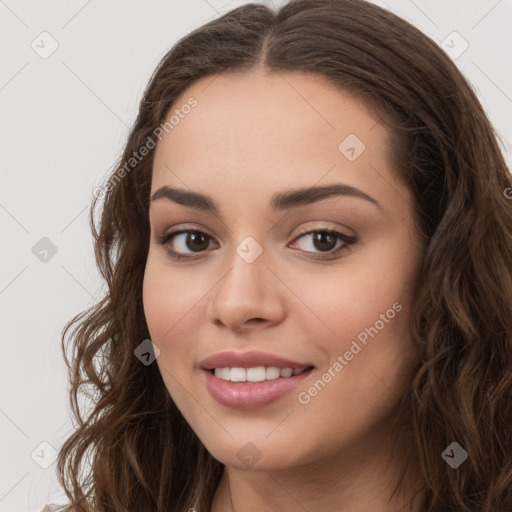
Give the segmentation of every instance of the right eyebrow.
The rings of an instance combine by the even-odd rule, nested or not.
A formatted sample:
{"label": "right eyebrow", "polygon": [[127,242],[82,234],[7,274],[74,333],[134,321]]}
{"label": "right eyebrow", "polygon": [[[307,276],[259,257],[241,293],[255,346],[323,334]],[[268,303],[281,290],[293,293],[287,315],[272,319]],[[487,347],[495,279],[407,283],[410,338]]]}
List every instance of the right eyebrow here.
{"label": "right eyebrow", "polygon": [[378,201],[361,190],[357,188],[344,184],[338,183],[334,184],[314,187],[306,187],[282,193],[277,193],[272,197],[271,204],[272,209],[277,210],[285,210],[295,207],[307,205],[334,196],[349,196],[363,199],[372,203],[378,207],[382,208]]}

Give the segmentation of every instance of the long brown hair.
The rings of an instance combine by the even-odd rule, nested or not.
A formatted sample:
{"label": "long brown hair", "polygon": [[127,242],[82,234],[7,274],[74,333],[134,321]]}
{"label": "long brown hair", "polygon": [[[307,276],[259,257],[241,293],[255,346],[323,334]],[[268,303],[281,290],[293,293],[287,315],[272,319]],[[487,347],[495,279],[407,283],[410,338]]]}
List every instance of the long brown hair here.
{"label": "long brown hair", "polygon": [[[133,352],[149,335],[142,304],[142,285],[149,240],[148,208],[154,148],[143,158],[126,165],[164,122],[180,93],[201,77],[262,67],[270,73],[298,71],[315,74],[362,99],[376,111],[393,136],[392,156],[397,174],[414,193],[418,227],[427,244],[411,326],[414,341],[419,346],[420,364],[403,404],[410,414],[415,453],[423,476],[421,512],[506,512],[512,508],[512,181],[492,127],[469,83],[442,50],[419,30],[393,14],[362,0],[293,0],[275,10],[260,4],[243,5],[208,23],[179,40],[159,63],[141,99],[139,112],[122,154],[100,196],[94,199],[90,214],[97,264],[108,288],[102,301],[71,319],[62,332],[62,347],[70,372],[70,402],[78,427],[59,450],[58,474],[74,512],[185,512],[192,507],[207,512],[225,466],[208,453],[171,399],[155,363],[145,367]],[[468,459],[455,470],[440,455],[454,441],[467,451]],[[82,416],[80,396],[90,392],[90,408]],[[95,223],[97,208],[101,207],[98,227]]]}

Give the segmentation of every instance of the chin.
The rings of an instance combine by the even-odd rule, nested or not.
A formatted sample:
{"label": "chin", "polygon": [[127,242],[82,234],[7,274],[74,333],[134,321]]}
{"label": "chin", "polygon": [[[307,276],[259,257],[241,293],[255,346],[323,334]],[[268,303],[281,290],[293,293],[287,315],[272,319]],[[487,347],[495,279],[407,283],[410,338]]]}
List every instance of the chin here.
{"label": "chin", "polygon": [[205,445],[210,454],[224,465],[242,470],[266,471],[267,470],[282,470],[303,464],[306,462],[297,449],[300,444],[300,440],[294,441],[291,437],[285,445],[282,441],[267,439],[260,440],[256,439],[250,440],[249,436],[241,434],[239,437],[233,433],[233,438],[221,441],[209,440]]}

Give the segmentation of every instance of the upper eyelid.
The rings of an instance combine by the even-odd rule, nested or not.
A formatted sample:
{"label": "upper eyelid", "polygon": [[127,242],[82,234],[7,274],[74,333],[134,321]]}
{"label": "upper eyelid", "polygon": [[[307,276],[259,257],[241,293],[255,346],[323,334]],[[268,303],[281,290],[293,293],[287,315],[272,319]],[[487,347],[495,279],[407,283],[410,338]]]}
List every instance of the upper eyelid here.
{"label": "upper eyelid", "polygon": [[[158,238],[171,234],[175,235],[180,234],[184,232],[199,232],[207,235],[211,238],[216,238],[215,235],[210,234],[207,229],[202,227],[188,226],[186,224],[170,231],[165,230]],[[298,236],[311,233],[311,232],[326,231],[335,231],[339,232],[347,237],[354,238],[356,237],[345,232],[343,232],[342,228],[323,225],[318,227],[303,227],[299,228],[297,235]]]}

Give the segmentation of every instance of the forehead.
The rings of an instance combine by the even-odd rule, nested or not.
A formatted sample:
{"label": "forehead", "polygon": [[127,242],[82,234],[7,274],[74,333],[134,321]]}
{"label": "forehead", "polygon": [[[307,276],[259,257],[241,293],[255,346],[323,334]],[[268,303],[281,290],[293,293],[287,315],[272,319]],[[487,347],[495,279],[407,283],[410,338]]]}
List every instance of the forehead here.
{"label": "forehead", "polygon": [[[284,185],[311,186],[320,182],[324,177],[328,182],[341,181],[358,186],[375,179],[376,175],[390,174],[388,134],[375,115],[365,104],[316,75],[293,72],[271,74],[260,71],[240,74],[222,74],[203,78],[195,82],[178,97],[166,119],[174,115],[172,127],[162,138],[157,147],[154,161],[152,192],[164,185],[171,184],[206,192],[221,185],[223,191],[242,188],[267,195],[268,190],[282,189]],[[181,109],[193,97],[197,103],[193,109]]]}

